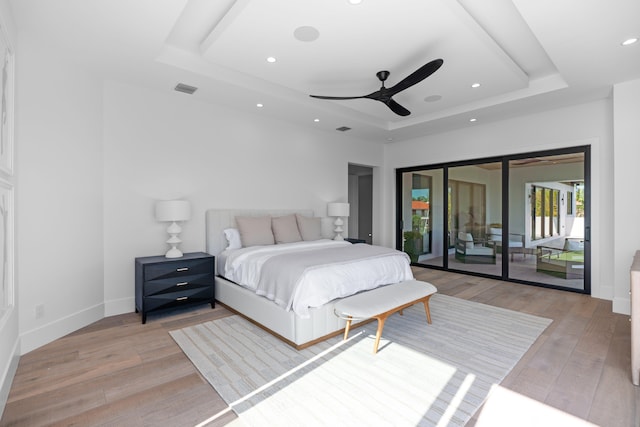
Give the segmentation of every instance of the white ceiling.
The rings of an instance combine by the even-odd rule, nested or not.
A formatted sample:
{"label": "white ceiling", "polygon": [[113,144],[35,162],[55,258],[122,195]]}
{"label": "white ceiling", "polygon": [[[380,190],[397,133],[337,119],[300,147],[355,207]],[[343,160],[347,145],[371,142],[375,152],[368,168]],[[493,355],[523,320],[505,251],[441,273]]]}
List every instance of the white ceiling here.
{"label": "white ceiling", "polygon": [[[12,7],[19,32],[33,37],[77,63],[99,73],[101,77],[172,91],[178,82],[197,87],[194,98],[334,132],[340,126],[351,127],[349,134],[379,142],[399,141],[421,135],[481,124],[511,115],[559,107],[609,96],[614,83],[640,78],[640,42],[630,46],[620,46],[624,39],[640,36],[640,0],[364,0],[358,6],[342,0],[12,0]],[[381,102],[365,99],[334,101],[314,99],[308,95],[355,96],[372,93],[381,87],[375,73],[385,69],[391,73],[385,85],[389,88],[424,64],[440,57],[445,61],[442,67],[428,78],[393,97],[412,112],[407,118],[396,115]],[[295,33],[301,26],[306,34],[317,30],[317,40],[299,41]],[[271,55],[278,60],[273,64],[265,60]]]}

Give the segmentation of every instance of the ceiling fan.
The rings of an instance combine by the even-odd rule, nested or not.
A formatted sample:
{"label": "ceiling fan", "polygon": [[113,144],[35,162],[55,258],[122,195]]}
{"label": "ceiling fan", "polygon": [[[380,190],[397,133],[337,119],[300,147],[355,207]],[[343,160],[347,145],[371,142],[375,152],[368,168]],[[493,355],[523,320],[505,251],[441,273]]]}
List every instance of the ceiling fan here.
{"label": "ceiling fan", "polygon": [[410,111],[392,99],[392,96],[420,82],[431,75],[441,67],[443,63],[443,59],[436,59],[424,65],[392,87],[386,88],[384,85],[385,80],[389,77],[390,71],[379,71],[376,75],[383,84],[380,89],[367,95],[360,96],[342,97],[331,96],[309,95],[314,98],[333,100],[344,100],[365,98],[379,101],[385,104],[395,113],[401,116],[407,116],[411,114]]}

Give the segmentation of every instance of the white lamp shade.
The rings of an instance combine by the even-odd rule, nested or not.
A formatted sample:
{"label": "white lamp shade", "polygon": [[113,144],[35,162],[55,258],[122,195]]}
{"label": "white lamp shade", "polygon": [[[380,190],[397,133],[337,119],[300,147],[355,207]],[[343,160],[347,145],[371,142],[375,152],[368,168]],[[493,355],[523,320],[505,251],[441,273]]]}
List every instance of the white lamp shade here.
{"label": "white lamp shade", "polygon": [[155,208],[155,216],[158,221],[185,221],[190,219],[191,211],[189,202],[182,200],[173,200],[169,201],[157,201]]}
{"label": "white lamp shade", "polygon": [[349,203],[329,203],[327,208],[329,217],[348,217],[349,215],[350,206]]}

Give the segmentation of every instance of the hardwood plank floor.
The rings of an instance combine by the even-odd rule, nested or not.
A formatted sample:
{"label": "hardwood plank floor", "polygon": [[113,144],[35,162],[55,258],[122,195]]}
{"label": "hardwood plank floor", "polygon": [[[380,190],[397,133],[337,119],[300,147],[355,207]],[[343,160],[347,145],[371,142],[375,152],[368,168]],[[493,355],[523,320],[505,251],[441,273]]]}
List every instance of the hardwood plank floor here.
{"label": "hardwood plank floor", "polygon": [[[133,313],[106,318],[22,356],[0,424],[0,426],[27,426],[62,425],[193,426],[218,414],[223,414],[208,425],[221,427],[236,418],[218,395],[202,377],[169,335],[168,331],[230,315],[229,311],[218,305],[213,311],[207,304],[193,309],[151,316],[145,325],[140,324],[140,315]],[[611,313],[611,302],[576,294],[415,267],[416,278],[434,283],[443,294],[550,318],[554,321],[503,381],[501,386],[601,426],[640,426],[640,388],[632,386],[630,371],[630,323],[627,316]],[[480,410],[468,425],[474,426],[483,417]]]}

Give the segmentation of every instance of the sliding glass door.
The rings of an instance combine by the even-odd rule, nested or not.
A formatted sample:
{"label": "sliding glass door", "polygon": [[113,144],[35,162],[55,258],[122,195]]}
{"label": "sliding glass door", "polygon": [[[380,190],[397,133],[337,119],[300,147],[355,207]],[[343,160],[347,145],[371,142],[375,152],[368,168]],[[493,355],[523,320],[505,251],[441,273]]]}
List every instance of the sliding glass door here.
{"label": "sliding glass door", "polygon": [[498,248],[496,244],[496,235],[491,233],[491,229],[497,227],[501,222],[501,163],[491,162],[452,167],[448,168],[448,203],[449,245],[450,251],[449,268],[459,270],[494,275],[501,275],[501,258],[498,254]]}
{"label": "sliding glass door", "polygon": [[397,177],[398,209],[397,247],[409,254],[414,264],[525,283],[589,293],[589,147],[580,147],[473,161],[398,169]]}
{"label": "sliding glass door", "polygon": [[511,201],[510,218],[511,229],[523,235],[525,250],[522,254],[514,255],[509,267],[509,277],[515,279],[547,285],[580,290],[586,290],[585,275],[587,264],[585,258],[585,236],[588,225],[585,221],[585,168],[586,152],[567,153],[533,156],[514,159],[509,161],[509,177]]}
{"label": "sliding glass door", "polygon": [[400,234],[401,238],[400,247],[411,257],[412,262],[441,267],[444,265],[443,256],[443,238],[444,234],[443,207],[443,174],[441,168],[431,170],[420,170],[401,174],[401,221]]}

